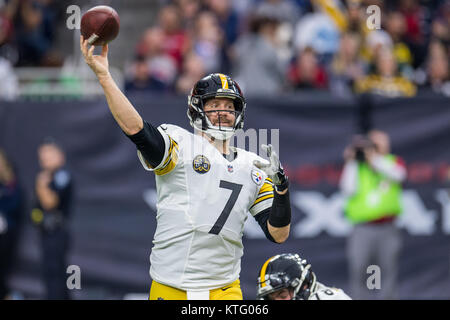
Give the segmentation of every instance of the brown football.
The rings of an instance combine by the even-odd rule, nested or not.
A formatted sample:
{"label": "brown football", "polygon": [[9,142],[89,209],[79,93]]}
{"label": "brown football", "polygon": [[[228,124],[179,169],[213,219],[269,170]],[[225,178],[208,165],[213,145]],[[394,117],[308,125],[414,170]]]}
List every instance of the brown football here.
{"label": "brown football", "polygon": [[120,21],[119,16],[115,10],[111,7],[102,5],[94,7],[89,10],[82,16],[81,23],[81,33],[86,40],[87,38],[89,45],[102,46],[108,43],[116,38],[119,32],[120,26]]}

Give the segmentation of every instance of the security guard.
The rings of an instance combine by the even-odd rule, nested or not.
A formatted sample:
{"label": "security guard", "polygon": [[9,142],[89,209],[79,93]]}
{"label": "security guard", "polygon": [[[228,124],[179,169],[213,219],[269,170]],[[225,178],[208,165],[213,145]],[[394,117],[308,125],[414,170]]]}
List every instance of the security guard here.
{"label": "security guard", "polygon": [[41,236],[42,246],[42,259],[43,273],[45,284],[47,291],[47,299],[69,299],[66,283],[66,253],[68,248],[69,236],[67,227],[67,220],[69,213],[72,195],[72,178],[69,172],[65,167],[65,155],[63,151],[55,142],[48,140],[39,146],[38,154],[41,170],[37,175],[35,187],[36,199],[34,208],[31,215],[32,221],[39,227]]}

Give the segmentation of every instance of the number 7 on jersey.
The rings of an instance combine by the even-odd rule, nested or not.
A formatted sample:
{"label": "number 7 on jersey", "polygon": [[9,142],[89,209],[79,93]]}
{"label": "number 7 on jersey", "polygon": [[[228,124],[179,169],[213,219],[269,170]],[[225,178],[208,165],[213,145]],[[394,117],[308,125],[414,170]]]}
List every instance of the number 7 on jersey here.
{"label": "number 7 on jersey", "polygon": [[214,225],[209,232],[209,233],[218,235],[223,227],[231,212],[234,205],[235,205],[243,185],[221,180],[219,187],[221,188],[228,189],[232,191],[230,196],[225,206],[217,220]]}

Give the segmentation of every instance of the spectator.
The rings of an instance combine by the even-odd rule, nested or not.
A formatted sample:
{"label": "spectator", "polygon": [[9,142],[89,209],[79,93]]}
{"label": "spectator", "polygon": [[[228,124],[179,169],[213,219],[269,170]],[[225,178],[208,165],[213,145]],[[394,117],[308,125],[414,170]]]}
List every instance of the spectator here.
{"label": "spectator", "polygon": [[194,52],[190,52],[185,58],[183,66],[183,71],[176,83],[176,89],[177,93],[184,94],[188,94],[198,80],[203,78],[207,74],[204,63],[204,60]]}
{"label": "spectator", "polygon": [[233,45],[237,39],[239,34],[239,17],[237,13],[232,6],[230,1],[216,0],[204,0],[207,6],[217,17],[220,28],[224,33],[224,42],[227,47]]}
{"label": "spectator", "polygon": [[346,0],[346,31],[359,34],[361,38],[361,43],[360,54],[367,64],[369,64],[373,58],[374,45],[385,45],[388,43],[391,45],[392,40],[388,34],[383,30],[370,30],[367,23],[368,19],[367,9],[369,5],[375,5],[379,7],[382,14],[381,17],[384,17],[383,11],[384,7],[384,3],[383,0],[373,0],[369,1],[359,0]]}
{"label": "spectator", "polygon": [[14,14],[14,5],[15,3],[16,2],[12,1],[8,4],[2,4],[0,1],[0,45],[6,43],[11,40],[12,37],[14,32],[12,18]]}
{"label": "spectator", "polygon": [[125,92],[148,91],[163,91],[168,89],[168,85],[164,82],[157,78],[152,75],[148,61],[142,56],[137,56],[135,60],[127,77],[125,84]]}
{"label": "spectator", "polygon": [[401,235],[394,223],[398,215],[402,213],[401,200],[402,187],[400,183],[406,179],[406,169],[400,158],[390,153],[390,140],[387,134],[378,130],[370,131],[367,138],[356,137],[352,144],[345,149],[344,154],[345,164],[341,178],[340,185],[342,191],[348,198],[345,208],[345,215],[353,225],[353,229],[347,243],[348,256],[350,271],[350,280],[352,296],[356,299],[367,299],[371,297],[370,292],[366,285],[368,267],[373,264],[378,265],[382,270],[380,294],[379,299],[395,299],[397,294],[398,259],[401,247]]}
{"label": "spectator", "polygon": [[230,0],[232,8],[238,15],[240,22],[240,26],[242,22],[242,20],[243,20],[247,19],[249,15],[254,9],[254,0]]}
{"label": "spectator", "polygon": [[13,20],[16,13],[19,2],[16,0],[12,0],[7,2],[3,2],[0,0],[0,57],[2,57],[9,61],[12,66],[16,65],[18,60],[18,53],[16,45],[14,39],[15,30],[14,29],[14,22]]}
{"label": "spectator", "polygon": [[303,50],[299,52],[295,60],[289,69],[288,78],[291,85],[294,89],[323,89],[327,88],[328,82],[327,75],[324,68],[320,66],[317,56],[315,52],[312,48],[308,47]]}
{"label": "spectator", "polygon": [[330,87],[333,93],[339,96],[348,97],[352,95],[355,82],[365,76],[367,70],[367,66],[360,57],[361,39],[360,33],[352,32],[347,32],[342,35],[340,42],[340,47],[331,64],[330,81]]}
{"label": "spectator", "polygon": [[292,59],[293,52],[292,47],[292,42],[294,35],[294,29],[297,22],[300,18],[301,12],[298,6],[290,0],[264,0],[256,7],[256,15],[271,17],[279,21],[279,24],[276,35],[277,41],[277,47],[276,47],[278,56],[282,59],[288,61]]}
{"label": "spectator", "polygon": [[431,24],[431,39],[435,39],[440,41],[446,48],[450,53],[450,1],[445,1],[442,5],[437,8],[437,14]]}
{"label": "spectator", "polygon": [[73,186],[71,174],[66,167],[66,158],[64,153],[60,147],[50,139],[39,146],[38,153],[41,170],[37,176],[35,185],[36,201],[31,216],[33,223],[39,227],[42,244],[42,261],[47,299],[69,299],[66,283],[67,277],[66,270],[67,266],[66,261],[66,256],[69,244],[69,240],[68,225],[67,221],[70,213]]}
{"label": "spectator", "polygon": [[[431,26],[432,30],[432,35],[431,33],[432,38],[437,39],[444,43],[446,43],[448,47],[450,44],[450,30],[449,26],[450,20],[448,23],[444,18],[438,17],[440,18],[437,18],[433,21]],[[450,3],[449,6],[450,8]],[[450,12],[449,15],[450,17]]]}
{"label": "spectator", "polygon": [[398,74],[397,62],[392,51],[386,48],[383,48],[377,52],[375,59],[375,66],[376,70],[375,73],[369,75],[355,82],[355,91],[358,93],[368,93],[368,92],[389,97],[410,97],[416,95],[416,87],[412,82]]}
{"label": "spectator", "polygon": [[14,259],[15,252],[17,245],[19,227],[22,213],[22,204],[23,202],[22,195],[16,174],[10,162],[7,158],[4,152],[0,149],[0,258],[0,300],[6,298],[10,291],[7,282]]}
{"label": "spectator", "polygon": [[363,50],[363,56],[367,63],[374,64],[375,58],[378,54],[378,52],[384,49],[389,50],[393,50],[393,45],[394,47],[393,41],[389,33],[384,30],[380,29],[381,30],[376,30],[372,31],[366,35]]}
{"label": "spectator", "polygon": [[318,56],[320,60],[329,61],[338,49],[339,45],[339,31],[335,23],[327,14],[320,12],[315,12],[304,15],[295,28],[293,42],[295,52],[302,51],[307,47],[311,47]]}
{"label": "spectator", "polygon": [[426,7],[420,5],[418,0],[399,0],[398,10],[404,15],[406,23],[405,41],[410,49],[414,54],[414,67],[417,67],[422,64],[426,56],[426,40],[428,31],[426,26],[430,25],[426,20],[430,15]]}
{"label": "spectator", "polygon": [[386,30],[389,34],[392,40],[393,44],[393,48],[394,54],[398,63],[401,74],[406,77],[412,78],[413,72],[413,56],[408,46],[404,40],[404,36],[406,32],[406,22],[403,14],[398,11],[392,11],[386,14]]}
{"label": "spectator", "polygon": [[222,70],[223,43],[224,35],[216,17],[211,11],[203,11],[198,15],[196,20],[193,34],[191,38],[192,49],[203,61],[207,73],[213,73]]}
{"label": "spectator", "polygon": [[[153,89],[157,82],[161,84],[161,89],[171,88],[177,75],[177,64],[176,59],[165,51],[164,46],[165,37],[161,28],[157,27],[151,27],[145,31],[142,39],[138,45],[137,50],[137,60],[138,66],[142,67],[144,62],[139,60],[146,60],[148,68],[149,77],[154,80],[152,87]],[[136,64],[134,64],[129,72],[129,78],[133,78],[136,71]],[[145,71],[144,68],[140,68],[140,72]]]}
{"label": "spectator", "polygon": [[285,80],[285,63],[278,57],[276,49],[277,45],[276,40],[276,33],[279,22],[269,17],[256,16],[251,20],[250,25],[251,32],[240,39],[236,44],[234,50],[235,68],[236,80],[248,95],[265,94],[274,94],[282,91]]}
{"label": "spectator", "polygon": [[420,44],[424,43],[425,39],[425,35],[426,31],[423,29],[425,25],[423,21],[425,14],[426,9],[420,5],[418,0],[400,0],[398,8],[405,18],[406,22],[406,36],[411,43]]}
{"label": "spectator", "polygon": [[161,9],[158,15],[158,24],[162,30],[163,36],[162,46],[163,52],[171,56],[176,62],[177,70],[181,71],[183,57],[189,45],[188,40],[189,40],[187,35],[181,24],[182,18],[178,7],[174,5],[167,5]]}
{"label": "spectator", "polygon": [[202,6],[201,5],[201,1],[199,0],[176,0],[175,2],[178,7],[182,17],[183,24],[182,28],[185,30],[188,30],[193,28],[197,16]]}
{"label": "spectator", "polygon": [[435,92],[446,96],[450,96],[450,80],[449,59],[449,55],[447,50],[443,44],[439,40],[435,40],[430,43],[428,52],[428,56],[426,62],[426,66],[422,69],[418,71],[425,75],[423,80],[418,83],[422,86],[420,87],[431,88]]}
{"label": "spectator", "polygon": [[364,40],[364,38],[370,30],[367,27],[366,20],[367,18],[365,10],[366,6],[363,6],[361,0],[346,0],[347,10],[347,31],[354,32],[360,34]]}
{"label": "spectator", "polygon": [[[207,7],[216,15],[218,26],[222,35],[221,58],[221,66],[220,71],[222,72],[229,73],[232,67],[231,64],[231,47],[234,45],[238,38],[241,25],[240,17],[230,1],[214,0],[205,0]],[[217,70],[212,70],[208,72],[217,72]]]}
{"label": "spectator", "polygon": [[282,23],[288,23],[292,29],[298,21],[301,13],[298,7],[294,3],[289,0],[264,0],[256,7],[256,14],[263,16],[270,16],[276,19]]}
{"label": "spectator", "polygon": [[2,81],[0,88],[0,100],[14,100],[18,95],[18,81],[11,63],[7,58],[9,56],[7,47],[8,47],[7,43],[11,38],[13,32],[13,28],[11,20],[9,18],[9,14],[6,6],[0,6],[0,78]]}
{"label": "spectator", "polygon": [[[19,1],[14,19],[15,25],[16,41],[18,46],[19,56],[18,66],[33,66],[40,65],[47,60],[47,56],[51,51],[55,36],[57,13],[53,5],[53,0],[26,0],[24,1]],[[13,2],[17,2],[17,0],[10,0]]]}

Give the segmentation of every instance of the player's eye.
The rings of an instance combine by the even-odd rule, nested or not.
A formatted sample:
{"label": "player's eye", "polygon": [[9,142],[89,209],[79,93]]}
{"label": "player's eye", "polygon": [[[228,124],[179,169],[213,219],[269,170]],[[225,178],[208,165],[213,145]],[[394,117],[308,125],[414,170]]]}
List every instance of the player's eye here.
{"label": "player's eye", "polygon": [[205,109],[209,111],[214,111],[215,108],[216,110],[217,106],[218,105],[212,104],[214,105],[205,106]]}

